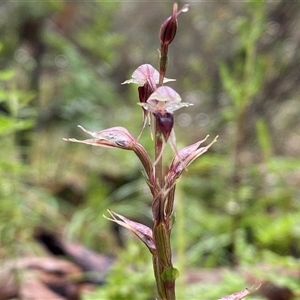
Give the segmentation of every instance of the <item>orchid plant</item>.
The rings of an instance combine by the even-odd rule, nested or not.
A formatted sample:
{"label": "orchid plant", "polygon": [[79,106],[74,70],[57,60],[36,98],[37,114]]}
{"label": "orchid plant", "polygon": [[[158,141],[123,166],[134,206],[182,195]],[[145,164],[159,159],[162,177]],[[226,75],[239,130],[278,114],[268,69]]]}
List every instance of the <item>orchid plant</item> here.
{"label": "orchid plant", "polygon": [[[179,94],[174,89],[164,84],[174,80],[165,77],[168,59],[168,49],[176,34],[178,23],[177,19],[179,14],[188,11],[190,5],[184,5],[182,9],[178,11],[178,6],[175,2],[172,15],[163,22],[159,34],[160,41],[159,62],[159,72],[151,64],[143,64],[134,71],[131,79],[127,80],[122,84],[138,84],[139,105],[141,106],[143,115],[142,132],[148,122],[151,129],[151,135],[154,142],[155,157],[152,159],[145,148],[138,142],[140,137],[136,138],[124,127],[114,127],[98,131],[88,131],[81,126],[77,126],[91,136],[91,139],[79,140],[72,138],[63,140],[82,143],[96,146],[116,148],[133,151],[140,161],[143,167],[146,181],[153,198],[152,204],[153,222],[153,227],[151,228],[131,220],[113,211],[107,210],[111,217],[106,218],[130,230],[144,243],[152,255],[154,272],[159,300],[176,300],[175,289],[175,281],[179,274],[178,270],[173,265],[172,259],[171,236],[172,227],[174,220],[174,199],[177,180],[192,162],[208,150],[218,137],[206,146],[202,146],[208,137],[177,151],[174,130],[174,112],[184,107],[188,107],[193,104],[183,102]],[[174,152],[174,156],[165,174],[163,170],[163,155],[165,144],[169,143]],[[247,289],[232,295],[220,298],[224,300],[229,299],[238,300],[249,294]]]}

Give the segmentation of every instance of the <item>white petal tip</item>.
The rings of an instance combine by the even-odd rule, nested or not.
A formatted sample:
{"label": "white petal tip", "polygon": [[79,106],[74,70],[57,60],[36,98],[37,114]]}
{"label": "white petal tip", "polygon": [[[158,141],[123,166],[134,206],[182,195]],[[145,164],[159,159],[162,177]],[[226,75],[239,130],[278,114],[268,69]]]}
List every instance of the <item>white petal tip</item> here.
{"label": "white petal tip", "polygon": [[63,138],[64,141],[73,142],[77,142],[79,141],[73,138]]}

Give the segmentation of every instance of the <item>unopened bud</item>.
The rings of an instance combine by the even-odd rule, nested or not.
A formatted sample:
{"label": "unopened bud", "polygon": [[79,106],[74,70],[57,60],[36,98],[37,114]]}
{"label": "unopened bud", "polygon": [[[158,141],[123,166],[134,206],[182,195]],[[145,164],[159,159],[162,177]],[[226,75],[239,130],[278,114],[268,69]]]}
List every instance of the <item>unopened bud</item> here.
{"label": "unopened bud", "polygon": [[185,5],[179,12],[177,3],[174,3],[173,7],[173,11],[172,15],[165,20],[162,25],[160,29],[159,37],[162,45],[167,46],[172,42],[176,34],[177,29],[178,25],[177,18],[180,13],[188,11],[189,7],[189,5]]}
{"label": "unopened bud", "polygon": [[176,34],[177,29],[178,25],[177,18],[177,9],[178,7],[176,2],[173,7],[173,14],[164,21],[160,29],[160,33],[159,34],[160,40],[163,45],[169,45],[173,40]]}

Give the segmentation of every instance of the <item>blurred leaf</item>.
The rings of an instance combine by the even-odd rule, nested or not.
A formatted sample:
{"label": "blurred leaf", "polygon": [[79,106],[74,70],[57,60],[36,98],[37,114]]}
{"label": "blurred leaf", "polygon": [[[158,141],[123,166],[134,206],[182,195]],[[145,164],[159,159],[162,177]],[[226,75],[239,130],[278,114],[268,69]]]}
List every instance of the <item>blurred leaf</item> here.
{"label": "blurred leaf", "polygon": [[0,115],[0,134],[9,134],[15,131],[24,130],[30,128],[34,125],[35,121],[33,120],[16,120],[10,117],[2,115]]}
{"label": "blurred leaf", "polygon": [[14,70],[10,69],[8,69],[0,71],[0,81],[7,81],[12,79],[15,75],[15,74]]}
{"label": "blurred leaf", "polygon": [[264,160],[265,161],[269,159],[271,157],[273,150],[271,139],[267,125],[265,121],[261,118],[256,121],[256,128],[258,139],[259,145],[261,149]]}

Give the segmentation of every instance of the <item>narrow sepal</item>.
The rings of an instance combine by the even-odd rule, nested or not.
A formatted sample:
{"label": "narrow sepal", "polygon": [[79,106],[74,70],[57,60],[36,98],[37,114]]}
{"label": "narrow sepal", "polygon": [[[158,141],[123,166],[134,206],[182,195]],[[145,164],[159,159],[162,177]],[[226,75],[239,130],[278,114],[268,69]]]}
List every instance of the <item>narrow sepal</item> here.
{"label": "narrow sepal", "polygon": [[104,215],[105,218],[116,223],[121,226],[128,229],[132,232],[148,247],[149,250],[153,255],[156,251],[156,247],[153,238],[152,230],[148,227],[147,226],[137,222],[131,220],[127,218],[108,209],[108,211],[112,218],[107,217]]}
{"label": "narrow sepal", "polygon": [[253,286],[248,289],[249,288],[247,288],[243,290],[227,296],[222,297],[217,300],[240,300],[244,298],[248,295],[256,290],[260,287],[260,283],[258,286]]}

